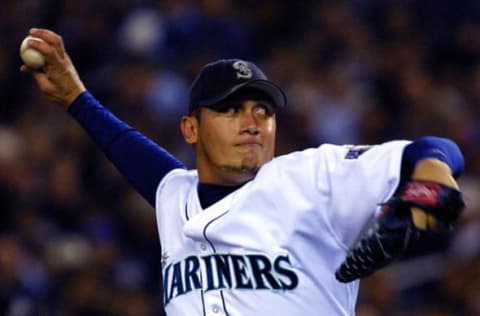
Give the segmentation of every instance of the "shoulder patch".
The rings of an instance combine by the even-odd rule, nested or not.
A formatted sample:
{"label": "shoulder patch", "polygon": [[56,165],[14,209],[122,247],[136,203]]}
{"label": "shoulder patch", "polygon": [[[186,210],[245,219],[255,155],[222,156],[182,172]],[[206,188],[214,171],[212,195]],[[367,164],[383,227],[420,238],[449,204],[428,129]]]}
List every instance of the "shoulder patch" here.
{"label": "shoulder patch", "polygon": [[371,148],[372,148],[372,145],[345,145],[345,146],[348,150],[344,158],[347,159],[356,159],[361,155],[367,151]]}

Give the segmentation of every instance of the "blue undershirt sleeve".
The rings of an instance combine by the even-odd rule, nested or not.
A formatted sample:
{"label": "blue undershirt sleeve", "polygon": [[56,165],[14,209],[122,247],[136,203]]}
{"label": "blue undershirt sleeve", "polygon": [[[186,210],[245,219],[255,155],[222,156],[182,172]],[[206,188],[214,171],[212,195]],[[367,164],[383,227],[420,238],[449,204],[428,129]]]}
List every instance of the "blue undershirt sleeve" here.
{"label": "blue undershirt sleeve", "polygon": [[452,175],[456,178],[458,178],[464,170],[465,166],[464,158],[461,151],[455,142],[449,139],[445,138],[430,136],[426,136],[418,139],[407,145],[403,153],[402,162],[402,182],[408,180],[417,162],[423,159],[430,158],[435,158],[446,163],[452,171]]}
{"label": "blue undershirt sleeve", "polygon": [[133,187],[140,194],[148,201],[150,205],[155,206],[155,195],[157,186],[163,177],[169,172],[174,169],[185,168],[184,164],[163,148],[144,135],[121,120],[103,106],[88,91],[81,94],[72,104],[67,111],[76,119],[119,171]]}

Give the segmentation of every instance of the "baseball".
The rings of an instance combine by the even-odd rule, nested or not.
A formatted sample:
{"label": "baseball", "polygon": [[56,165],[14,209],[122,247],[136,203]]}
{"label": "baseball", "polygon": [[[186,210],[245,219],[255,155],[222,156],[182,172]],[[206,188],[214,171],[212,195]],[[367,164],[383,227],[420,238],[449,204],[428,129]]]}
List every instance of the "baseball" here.
{"label": "baseball", "polygon": [[22,42],[20,48],[20,54],[21,58],[25,64],[29,67],[34,69],[38,69],[44,66],[45,64],[45,59],[43,55],[37,50],[32,48],[27,47],[27,41],[31,39],[34,40],[43,41],[42,39],[30,36],[27,36]]}

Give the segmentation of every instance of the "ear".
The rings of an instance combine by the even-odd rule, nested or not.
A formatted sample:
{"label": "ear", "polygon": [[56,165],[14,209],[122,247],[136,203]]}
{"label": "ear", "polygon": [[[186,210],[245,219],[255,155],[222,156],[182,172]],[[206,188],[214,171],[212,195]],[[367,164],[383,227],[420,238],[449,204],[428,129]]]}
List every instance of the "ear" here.
{"label": "ear", "polygon": [[182,134],[185,140],[188,144],[192,145],[196,143],[198,139],[198,128],[199,122],[197,117],[195,116],[183,116],[181,120],[181,122],[180,126]]}

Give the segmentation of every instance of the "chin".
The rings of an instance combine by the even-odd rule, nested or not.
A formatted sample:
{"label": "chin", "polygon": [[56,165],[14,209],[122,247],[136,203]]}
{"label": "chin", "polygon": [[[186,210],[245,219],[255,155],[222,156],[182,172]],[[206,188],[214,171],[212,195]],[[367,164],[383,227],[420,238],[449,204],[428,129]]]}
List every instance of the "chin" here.
{"label": "chin", "polygon": [[256,165],[254,166],[242,166],[239,170],[243,173],[252,174],[256,174],[260,167],[261,166]]}
{"label": "chin", "polygon": [[224,165],[222,169],[239,174],[254,176],[257,172],[261,166],[263,164],[257,163],[241,163],[237,165]]}
{"label": "chin", "polygon": [[264,159],[263,159],[257,155],[247,155],[249,156],[243,158],[240,164],[242,168],[244,168],[247,170],[257,170],[265,163]]}

